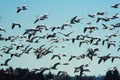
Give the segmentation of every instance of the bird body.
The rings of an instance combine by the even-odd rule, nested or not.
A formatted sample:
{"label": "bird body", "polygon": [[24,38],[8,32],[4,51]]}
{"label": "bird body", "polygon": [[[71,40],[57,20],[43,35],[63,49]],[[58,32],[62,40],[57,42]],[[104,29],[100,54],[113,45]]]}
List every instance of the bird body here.
{"label": "bird body", "polygon": [[113,8],[118,8],[118,7],[120,4],[120,3],[118,3],[111,6]]}
{"label": "bird body", "polygon": [[58,62],[54,64],[50,69],[56,70],[58,68],[56,68],[59,64],[60,66],[60,62]]}
{"label": "bird body", "polygon": [[47,14],[41,15],[41,16],[37,18],[34,22],[34,24],[41,20],[44,20],[48,18],[49,13]]}
{"label": "bird body", "polygon": [[98,64],[100,64],[102,60],[104,62],[110,58],[112,57],[110,55],[112,54],[110,53],[108,54],[107,55],[98,57],[99,58],[100,58],[98,62]]}
{"label": "bird body", "polygon": [[8,62],[12,59],[10,58],[9,58],[3,63],[1,63],[1,66],[8,66]]}
{"label": "bird body", "polygon": [[57,55],[53,55],[51,58],[52,61],[56,56],[60,61],[61,59],[61,58],[59,54]]}
{"label": "bird body", "polygon": [[4,31],[6,34],[6,30],[4,28],[0,27],[0,31]]}
{"label": "bird body", "polygon": [[15,22],[13,23],[12,24],[12,29],[14,29],[14,27],[18,26],[20,29],[21,27],[20,23],[16,22]]}
{"label": "bird body", "polygon": [[24,5],[20,7],[17,7],[17,13],[18,13],[22,10],[27,10],[27,5]]}

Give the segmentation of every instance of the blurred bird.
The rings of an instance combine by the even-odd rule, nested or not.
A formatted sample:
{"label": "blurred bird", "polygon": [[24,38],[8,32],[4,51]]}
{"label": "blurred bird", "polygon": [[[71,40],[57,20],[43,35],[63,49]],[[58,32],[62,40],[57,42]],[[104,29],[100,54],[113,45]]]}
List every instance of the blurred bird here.
{"label": "blurred bird", "polygon": [[0,27],[0,31],[4,31],[6,34],[6,30],[4,28]]}
{"label": "blurred bird", "polygon": [[119,7],[120,3],[118,3],[111,6],[113,8],[119,8],[118,5]]}
{"label": "blurred bird", "polygon": [[69,21],[65,21],[67,22],[65,23],[61,26],[61,30],[64,30],[66,26],[68,26],[72,27],[71,23]]}
{"label": "blurred bird", "polygon": [[24,5],[20,7],[17,7],[17,13],[18,13],[22,10],[27,10],[27,5]]}
{"label": "blurred bird", "polygon": [[88,14],[88,17],[92,18],[96,18],[95,17],[94,13],[92,16],[92,14]]}
{"label": "blurred bird", "polygon": [[85,64],[81,65],[78,67],[73,68],[75,69],[74,73],[78,72],[79,70],[80,72],[80,77],[82,77],[84,71],[85,72],[90,72],[90,70],[88,69],[84,69],[85,66],[83,65]]}
{"label": "blurred bird", "polygon": [[60,54],[56,55],[53,55],[51,58],[52,61],[56,56],[60,61],[61,59]]}
{"label": "blurred bird", "polygon": [[66,74],[68,73],[65,71],[58,71],[57,76],[57,77],[61,77],[65,75]]}
{"label": "blurred bird", "polygon": [[54,64],[50,69],[57,70],[57,68],[56,68],[59,64],[60,66],[60,62],[58,62]]}
{"label": "blurred bird", "polygon": [[12,29],[14,29],[14,27],[18,26],[20,29],[21,27],[20,23],[16,22],[15,22],[13,23],[12,24]]}
{"label": "blurred bird", "polygon": [[107,44],[108,44],[107,48],[109,49],[112,44],[115,48],[116,44],[115,46],[115,41],[108,41]]}
{"label": "blurred bird", "polygon": [[68,61],[71,61],[72,59],[78,57],[76,56],[71,55],[71,56]]}
{"label": "blurred bird", "polygon": [[44,20],[48,18],[49,13],[42,15],[35,20],[34,23],[34,24],[39,21],[42,20]]}
{"label": "blurred bird", "polygon": [[114,27],[110,27],[105,25],[106,24],[102,24],[104,28],[101,29],[113,30],[114,30]]}
{"label": "blurred bird", "polygon": [[112,54],[110,53],[104,56],[99,56],[101,57],[98,56],[99,59],[98,64],[102,63],[101,62],[101,61],[105,61],[104,62],[110,58],[112,57],[110,55]]}
{"label": "blurred bird", "polygon": [[47,35],[47,39],[56,37],[56,34],[58,33],[55,33]]}
{"label": "blurred bird", "polygon": [[111,61],[113,64],[114,59],[120,59],[120,57],[118,56],[111,56],[112,60]]}
{"label": "blurred bird", "polygon": [[72,31],[66,34],[59,32],[57,33],[59,33],[65,36],[65,37],[69,37],[71,33],[72,35],[73,31]]}
{"label": "blurred bird", "polygon": [[97,15],[104,15],[106,13],[107,15],[107,12],[97,12]]}
{"label": "blurred bird", "polygon": [[7,61],[6,59],[4,63],[1,63],[1,66],[8,66],[8,62],[12,59],[10,58],[7,59]]}
{"label": "blurred bird", "polygon": [[107,17],[103,18],[98,17],[96,23],[97,23],[101,20],[106,22],[110,21],[110,18]]}

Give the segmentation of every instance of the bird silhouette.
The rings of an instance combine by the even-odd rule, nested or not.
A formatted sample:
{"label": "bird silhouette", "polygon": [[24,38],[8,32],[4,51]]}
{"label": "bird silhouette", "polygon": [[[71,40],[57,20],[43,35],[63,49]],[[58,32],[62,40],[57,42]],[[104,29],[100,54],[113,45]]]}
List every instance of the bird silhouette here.
{"label": "bird silhouette", "polygon": [[99,48],[89,48],[87,51],[86,57],[87,55],[88,59],[89,57],[91,61],[93,58],[93,56],[97,56],[98,55],[94,52],[99,51]]}
{"label": "bird silhouette", "polygon": [[120,57],[118,56],[111,56],[112,59],[111,60],[112,64],[115,59],[120,59]]}
{"label": "bird silhouette", "polygon": [[92,14],[88,14],[88,17],[92,18],[96,18],[95,17],[94,13],[92,16]]}
{"label": "bird silhouette", "polygon": [[66,26],[68,26],[72,27],[71,23],[69,21],[65,21],[67,22],[65,23],[61,26],[61,30],[64,30]]}
{"label": "bird silhouette", "polygon": [[60,54],[56,55],[53,55],[51,58],[52,61],[56,56],[60,61],[61,59]]}
{"label": "bird silhouette", "polygon": [[56,37],[56,34],[58,33],[55,33],[47,35],[47,39]]}
{"label": "bird silhouette", "polygon": [[83,32],[85,33],[85,32],[89,30],[89,33],[93,32],[93,30],[98,30],[98,27],[90,26],[92,27],[85,27]]}
{"label": "bird silhouette", "polygon": [[4,31],[6,34],[6,30],[4,28],[0,27],[0,31]]}
{"label": "bird silhouette", "polygon": [[78,16],[75,16],[70,20],[70,24],[75,24],[75,20],[77,17]]}
{"label": "bird silhouette", "polygon": [[95,14],[99,15],[103,15],[108,13],[106,12],[98,12]]}
{"label": "bird silhouette", "polygon": [[68,73],[65,71],[58,71],[57,76],[58,77],[60,77]]}
{"label": "bird silhouette", "polygon": [[13,23],[12,24],[12,29],[14,29],[14,27],[18,26],[20,29],[21,27],[20,23],[16,22],[15,22]]}
{"label": "bird silhouette", "polygon": [[50,69],[57,70],[57,66],[60,65],[60,62],[58,62],[54,64]]}
{"label": "bird silhouette", "polygon": [[72,55],[71,56],[68,61],[70,61],[74,58],[76,58],[76,56]]}
{"label": "bird silhouette", "polygon": [[107,55],[98,57],[99,59],[98,64],[102,63],[100,62],[103,61],[104,62],[110,58],[112,57],[110,55],[112,54],[110,53],[108,54]]}
{"label": "bird silhouette", "polygon": [[34,23],[34,24],[39,21],[42,20],[44,20],[48,18],[49,13],[42,15],[35,20]]}
{"label": "bird silhouette", "polygon": [[107,42],[108,46],[107,45],[108,50],[112,44],[115,48],[116,44],[115,46],[115,41],[111,41]]}
{"label": "bird silhouette", "polygon": [[104,28],[101,29],[113,30],[114,30],[114,27],[109,27],[104,24],[102,24]]}
{"label": "bird silhouette", "polygon": [[57,33],[64,35],[65,37],[69,37],[71,33],[72,35],[73,31],[70,32],[66,34],[59,32]]}
{"label": "bird silhouette", "polygon": [[120,3],[118,3],[111,6],[113,8],[119,8]]}
{"label": "bird silhouette", "polygon": [[75,73],[80,71],[80,77],[82,77],[84,71],[85,72],[90,72],[90,70],[88,69],[83,68],[86,67],[83,65],[85,64],[81,65],[78,67],[73,68],[75,69],[74,72]]}
{"label": "bird silhouette", "polygon": [[4,63],[1,63],[1,66],[9,66],[8,63],[11,59],[12,58],[8,58],[7,61],[6,59]]}
{"label": "bird silhouette", "polygon": [[15,57],[19,57],[24,53],[13,53],[12,55],[11,53],[11,59],[14,55]]}
{"label": "bird silhouette", "polygon": [[104,18],[98,17],[96,23],[97,23],[101,20],[106,22],[110,21],[110,18],[106,17]]}
{"label": "bird silhouette", "polygon": [[24,5],[20,7],[17,7],[17,13],[18,13],[22,10],[27,10],[27,5]]}

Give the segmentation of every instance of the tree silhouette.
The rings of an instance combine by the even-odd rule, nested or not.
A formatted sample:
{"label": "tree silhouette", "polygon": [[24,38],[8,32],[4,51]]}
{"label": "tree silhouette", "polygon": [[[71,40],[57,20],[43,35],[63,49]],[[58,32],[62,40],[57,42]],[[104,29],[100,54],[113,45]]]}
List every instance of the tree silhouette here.
{"label": "tree silhouette", "polygon": [[105,80],[120,80],[119,72],[118,71],[116,67],[115,66],[112,70],[108,70],[104,79]]}

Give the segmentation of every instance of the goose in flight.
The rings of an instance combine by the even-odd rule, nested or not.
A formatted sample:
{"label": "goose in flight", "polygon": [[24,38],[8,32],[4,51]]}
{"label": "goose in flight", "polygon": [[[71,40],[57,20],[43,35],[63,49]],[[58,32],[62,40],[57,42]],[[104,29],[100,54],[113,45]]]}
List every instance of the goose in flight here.
{"label": "goose in flight", "polygon": [[116,44],[115,46],[115,41],[108,41],[107,44],[108,44],[107,48],[109,49],[112,44],[115,48]]}
{"label": "goose in flight", "polygon": [[35,29],[41,30],[39,31],[42,32],[42,30],[49,30],[46,25],[42,24],[41,25],[37,25]]}
{"label": "goose in flight", "polygon": [[81,71],[80,72],[80,77],[82,77],[84,71],[85,72],[90,72],[90,70],[88,69],[83,68],[88,66],[85,66],[84,64],[82,65],[81,65],[78,67],[73,68],[75,69],[74,73]]}
{"label": "goose in flight", "polygon": [[[26,53],[26,54],[29,54],[29,52],[31,49],[34,49],[32,47],[30,47],[30,44],[28,45],[22,50],[22,53]],[[30,48],[29,47],[30,47]]]}
{"label": "goose in flight", "polygon": [[61,27],[59,26],[53,26],[55,27],[50,27],[51,31],[52,32],[57,29],[61,29]]}
{"label": "goose in flight", "polygon": [[113,24],[110,25],[113,26],[115,28],[116,28],[120,27],[120,21],[119,23]]}
{"label": "goose in flight", "polygon": [[114,33],[109,35],[106,35],[106,37],[110,38],[120,36],[120,34],[117,34],[120,32],[118,31]]}
{"label": "goose in flight", "polygon": [[7,47],[4,51],[4,53],[9,54],[10,54],[10,51],[14,48],[11,46],[9,47]]}
{"label": "goose in flight", "polygon": [[103,15],[108,13],[106,12],[98,12],[95,14],[99,15]]}
{"label": "goose in flight", "polygon": [[21,27],[20,23],[16,22],[13,22],[12,25],[12,29],[14,29],[14,27],[18,26],[20,29]]}
{"label": "goose in flight", "polygon": [[[26,40],[26,42],[31,42],[31,44],[34,40],[35,39],[40,37],[38,36],[34,36]],[[31,34],[28,35],[33,36]]]}
{"label": "goose in flight", "polygon": [[56,55],[53,55],[51,58],[52,61],[56,56],[60,61],[61,59],[60,54]]}
{"label": "goose in flight", "polygon": [[7,61],[6,59],[4,63],[1,63],[1,66],[8,66],[8,62],[12,59],[10,58],[7,59]]}
{"label": "goose in flight", "polygon": [[65,23],[61,26],[61,30],[64,30],[66,26],[68,26],[72,27],[71,23],[69,21],[65,21],[67,22]]}
{"label": "goose in flight", "polygon": [[80,48],[83,43],[89,44],[87,43],[90,41],[87,40],[82,40],[79,42],[79,46]]}
{"label": "goose in flight", "polygon": [[42,15],[35,20],[34,23],[34,24],[39,21],[42,20],[44,20],[48,18],[49,13]]}
{"label": "goose in flight", "polygon": [[22,10],[27,10],[27,5],[24,5],[20,7],[17,7],[17,13],[18,13]]}
{"label": "goose in flight", "polygon": [[120,49],[120,44],[117,50],[118,52]]}
{"label": "goose in flight", "polygon": [[47,39],[56,37],[56,33],[51,34],[47,35]]}
{"label": "goose in flight", "polygon": [[46,71],[51,69],[50,68],[42,67],[40,69],[40,74],[42,74]]}
{"label": "goose in flight", "polygon": [[92,60],[94,55],[95,57],[96,55],[96,53],[94,52],[99,51],[99,48],[89,48],[87,51],[87,55],[86,56],[91,59],[89,60]]}
{"label": "goose in flight", "polygon": [[102,41],[102,45],[104,45],[106,41],[107,42],[110,41],[110,38],[106,37],[108,38],[106,38]]}
{"label": "goose in flight", "polygon": [[0,31],[4,31],[6,34],[6,30],[4,28],[0,27]]}
{"label": "goose in flight", "polygon": [[98,30],[98,27],[90,26],[92,27],[85,27],[84,30],[84,34],[88,29],[90,34],[92,32],[94,31],[92,30]]}
{"label": "goose in flight", "polygon": [[68,64],[70,63],[67,62],[63,63],[63,65],[70,65]]}
{"label": "goose in flight", "polygon": [[111,19],[115,19],[120,17],[119,13],[117,13],[110,18]]}
{"label": "goose in flight", "polygon": [[110,27],[105,25],[106,24],[102,24],[104,28],[101,29],[113,30],[114,30],[114,27]]}
{"label": "goose in flight", "polygon": [[75,24],[75,19],[78,17],[77,16],[73,17],[70,21],[70,24]]}
{"label": "goose in flight", "polygon": [[96,18],[95,17],[94,13],[92,16],[92,14],[88,14],[88,17],[92,18]]}
{"label": "goose in flight", "polygon": [[118,3],[111,6],[113,8],[119,8],[120,3]]}
{"label": "goose in flight", "polygon": [[60,77],[67,74],[67,72],[65,71],[58,71],[57,76],[58,77]]}
{"label": "goose in flight", "polygon": [[112,59],[111,60],[112,64],[115,59],[120,59],[120,56],[111,56]]}
{"label": "goose in flight", "polygon": [[78,57],[76,56],[71,55],[71,56],[68,61],[71,61],[72,59]]}
{"label": "goose in flight", "polygon": [[65,37],[69,37],[71,33],[72,35],[73,31],[72,31],[66,34],[59,32],[57,33],[59,33],[65,36]]}
{"label": "goose in flight", "polygon": [[106,22],[111,20],[110,19],[110,18],[107,17],[103,18],[98,17],[96,23],[97,23],[101,20]]}
{"label": "goose in flight", "polygon": [[20,57],[23,53],[18,54],[20,53],[14,53],[10,55],[12,59],[13,56],[18,57]]}
{"label": "goose in flight", "polygon": [[73,24],[81,22],[79,21],[83,19],[84,18],[81,18],[77,19],[77,16],[75,16],[70,20],[70,24]]}
{"label": "goose in flight", "polygon": [[57,68],[56,68],[59,64],[60,66],[60,62],[58,62],[54,64],[50,69],[57,70]]}
{"label": "goose in flight", "polygon": [[23,48],[24,46],[24,45],[20,43],[16,46],[16,50],[20,49],[18,48]]}
{"label": "goose in flight", "polygon": [[108,54],[107,55],[98,57],[99,59],[98,64],[102,63],[100,62],[103,61],[104,62],[110,58],[112,57],[110,55],[112,54],[110,53]]}

